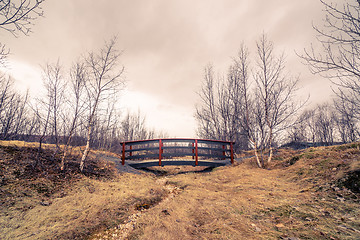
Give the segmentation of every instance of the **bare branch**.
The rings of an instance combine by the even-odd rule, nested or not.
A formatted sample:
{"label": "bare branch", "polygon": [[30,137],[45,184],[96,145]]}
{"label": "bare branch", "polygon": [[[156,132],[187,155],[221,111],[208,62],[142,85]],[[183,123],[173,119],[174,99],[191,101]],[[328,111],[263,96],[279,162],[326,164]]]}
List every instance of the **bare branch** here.
{"label": "bare branch", "polygon": [[41,16],[43,16],[43,12],[41,8],[41,4],[46,0],[2,0],[0,3],[0,28],[4,29],[12,34],[17,37],[19,32],[25,35],[27,35],[31,32],[31,28],[34,20]]}
{"label": "bare branch", "polygon": [[[325,9],[325,17],[323,27],[313,26],[318,35],[317,39],[320,45],[320,50],[316,51],[312,45],[310,49],[305,49],[303,54],[299,55],[309,67],[310,71],[315,74],[318,74],[329,79],[341,89],[344,89],[349,96],[347,99],[359,99],[360,95],[360,35],[360,5],[358,1],[349,1],[340,6],[333,3],[329,3],[324,0],[320,0]],[[358,103],[358,112],[360,112],[360,106]]]}

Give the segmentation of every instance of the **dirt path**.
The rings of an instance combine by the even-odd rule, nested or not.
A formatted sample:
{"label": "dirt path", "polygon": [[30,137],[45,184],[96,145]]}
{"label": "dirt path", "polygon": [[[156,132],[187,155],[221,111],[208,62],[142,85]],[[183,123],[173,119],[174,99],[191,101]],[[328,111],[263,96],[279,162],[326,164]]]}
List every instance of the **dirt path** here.
{"label": "dirt path", "polygon": [[[278,173],[260,169],[250,169],[242,167],[219,169],[212,173],[199,175],[193,174],[173,176],[169,177],[167,181],[176,183],[183,191],[173,199],[163,202],[151,209],[137,220],[137,227],[132,235],[138,236],[142,239],[196,239],[222,239],[243,239],[247,238],[254,239],[269,239],[276,238],[276,226],[283,228],[290,223],[289,216],[282,220],[272,217],[273,212],[284,214],[295,209],[301,209],[304,203],[311,199],[311,195],[308,191],[300,193],[303,189],[299,186],[280,177]],[[297,237],[294,233],[288,237]]]}
{"label": "dirt path", "polygon": [[[138,221],[140,217],[141,217],[149,211],[146,207],[142,208],[139,208],[138,211],[131,215],[122,223],[117,226],[95,235],[90,240],[113,239],[127,239],[133,232],[137,226]],[[159,178],[156,183],[164,187],[168,191],[168,195],[160,202],[155,205],[165,204],[172,199],[181,192],[181,189],[174,185],[168,183],[166,176],[165,178]]]}
{"label": "dirt path", "polygon": [[194,173],[170,176],[159,178],[158,183],[168,189],[169,193],[168,197],[156,205],[147,210],[140,211],[130,216],[128,221],[106,232],[97,239],[126,239],[130,237],[145,239],[196,239],[217,239],[221,236],[232,239],[240,239],[248,237],[252,239],[259,239],[264,234],[268,237],[269,230],[277,225],[281,227],[287,223],[281,225],[265,213],[277,208],[281,211],[286,211],[291,206],[300,207],[302,202],[307,201],[310,197],[309,193],[299,193],[302,189],[297,185],[279,177],[275,172],[259,169],[250,169],[241,167],[231,168],[232,167],[205,174]]}
{"label": "dirt path", "polygon": [[97,154],[98,158],[108,161],[114,162],[117,169],[118,169],[119,173],[125,173],[140,174],[144,174],[144,172],[136,169],[130,166],[128,165],[130,164],[125,163],[125,165],[122,165],[121,163],[121,159],[117,157],[107,155],[103,154]]}

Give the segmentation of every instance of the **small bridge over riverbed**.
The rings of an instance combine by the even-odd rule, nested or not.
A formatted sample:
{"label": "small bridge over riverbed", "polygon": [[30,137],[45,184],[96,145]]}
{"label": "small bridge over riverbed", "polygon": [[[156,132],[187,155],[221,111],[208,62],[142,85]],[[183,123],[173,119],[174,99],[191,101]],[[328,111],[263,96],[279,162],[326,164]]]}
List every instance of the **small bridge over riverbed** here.
{"label": "small bridge over riverbed", "polygon": [[[202,139],[178,138],[169,138],[167,139],[154,139],[122,142],[122,165],[124,165],[127,159],[132,166],[143,167],[173,165],[183,165],[206,166],[220,166],[229,163],[234,164],[234,155],[233,146],[234,142]],[[147,161],[150,159],[158,159],[158,163],[153,161]],[[203,160],[211,159],[211,161],[203,161]],[[162,161],[165,159],[172,159],[170,160]]]}

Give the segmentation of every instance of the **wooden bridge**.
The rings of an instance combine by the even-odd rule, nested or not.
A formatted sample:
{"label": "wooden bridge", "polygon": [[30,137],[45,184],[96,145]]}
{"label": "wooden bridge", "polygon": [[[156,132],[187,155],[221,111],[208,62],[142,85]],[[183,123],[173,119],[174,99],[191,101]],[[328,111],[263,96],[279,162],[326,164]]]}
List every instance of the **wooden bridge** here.
{"label": "wooden bridge", "polygon": [[[135,160],[158,159],[158,165],[163,167],[164,162],[168,165],[189,165],[202,166],[207,164],[201,160],[199,163],[199,158],[206,159],[230,160],[232,165],[234,162],[234,155],[233,146],[234,142],[202,139],[178,138],[170,138],[166,139],[154,139],[122,142],[122,165],[124,165],[126,160]],[[171,159],[181,157],[188,157],[190,156],[193,160],[191,165],[191,161],[161,161],[164,159]]]}

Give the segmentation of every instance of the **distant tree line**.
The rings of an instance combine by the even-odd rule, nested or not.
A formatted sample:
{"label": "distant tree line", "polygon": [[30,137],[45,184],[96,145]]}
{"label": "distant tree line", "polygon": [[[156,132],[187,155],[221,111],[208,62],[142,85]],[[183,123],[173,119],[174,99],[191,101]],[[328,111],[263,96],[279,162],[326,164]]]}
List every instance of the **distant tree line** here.
{"label": "distant tree line", "polygon": [[299,118],[298,123],[288,130],[288,142],[299,143],[313,143],[308,146],[329,145],[358,141],[360,136],[360,124],[359,120],[353,114],[355,110],[351,107],[344,105],[343,99],[335,98],[333,102],[320,104],[310,109],[303,111]]}

